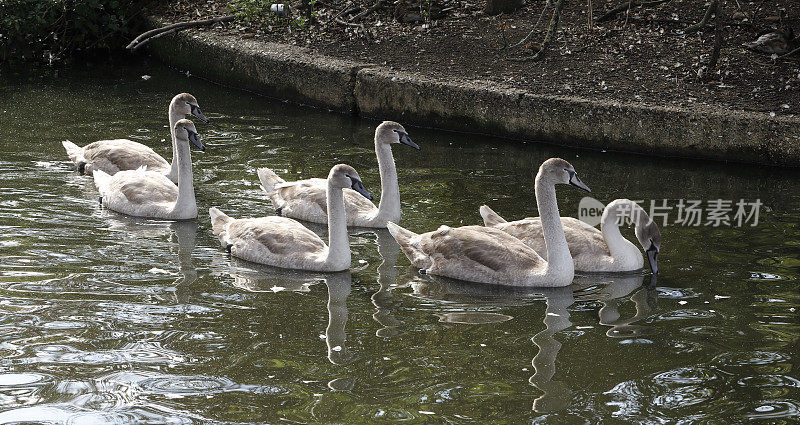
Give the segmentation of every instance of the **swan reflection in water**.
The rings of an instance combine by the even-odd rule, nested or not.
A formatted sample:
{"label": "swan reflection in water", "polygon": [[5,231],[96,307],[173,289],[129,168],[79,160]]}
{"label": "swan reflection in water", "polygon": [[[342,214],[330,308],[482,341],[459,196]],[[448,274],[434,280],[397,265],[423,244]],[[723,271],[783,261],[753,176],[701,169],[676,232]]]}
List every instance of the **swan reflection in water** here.
{"label": "swan reflection in water", "polygon": [[[325,333],[328,360],[333,364],[340,365],[352,362],[356,358],[347,347],[346,326],[349,314],[347,304],[347,300],[351,292],[352,276],[350,271],[331,273],[321,273],[279,268],[259,264],[240,259],[220,252],[213,263],[219,271],[215,274],[226,274],[232,277],[234,286],[249,292],[273,293],[285,291],[302,292],[309,292],[312,286],[322,283],[326,285],[328,296],[327,304],[328,322]],[[332,390],[351,390],[355,382],[349,377],[332,379],[328,385]]]}
{"label": "swan reflection in water", "polygon": [[[167,251],[176,257],[179,276],[175,280],[170,289],[172,301],[179,304],[186,302],[186,290],[197,280],[198,274],[192,260],[195,247],[198,224],[196,220],[171,221],[153,220],[127,216],[109,211],[103,211],[103,216],[108,225],[108,231],[123,233],[130,237],[149,240],[147,244],[137,244],[141,250],[148,250],[151,254],[146,253],[138,254],[142,257],[147,257],[150,262],[161,261],[157,258]],[[165,240],[169,243],[165,246],[160,243],[152,242],[159,239]],[[161,270],[160,273],[170,273],[165,270]],[[155,267],[150,270],[160,269]]]}
{"label": "swan reflection in water", "polygon": [[400,254],[400,247],[391,235],[386,229],[374,229],[370,231],[375,234],[379,254],[382,260],[381,264],[377,267],[378,275],[378,290],[371,296],[371,300],[376,309],[373,318],[381,327],[376,332],[377,337],[391,337],[403,334],[400,329],[401,323],[392,313],[393,301],[392,290],[399,288],[396,284],[399,273],[395,266]]}
{"label": "swan reflection in water", "polygon": [[[619,285],[609,285],[603,288],[606,296],[595,298],[602,302],[603,306],[598,312],[599,324],[610,327],[605,334],[610,338],[637,338],[647,333],[650,328],[636,323],[649,317],[656,308],[657,293],[656,288],[657,275],[652,275],[649,286],[641,289],[641,279],[637,283],[636,279],[618,278]],[[635,314],[627,319],[621,317],[619,308],[626,301],[622,298],[633,291],[636,291],[628,298],[635,304]]]}
{"label": "swan reflection in water", "polygon": [[234,257],[227,253],[217,252],[212,259],[212,276],[218,276],[227,275],[233,279],[232,283],[234,287],[250,292],[259,293],[267,292],[272,293],[285,291],[298,292],[310,292],[312,286],[321,283],[325,282],[327,274],[314,272],[274,267],[251,262]]}
{"label": "swan reflection in water", "polygon": [[175,297],[175,302],[182,304],[186,302],[188,288],[195,282],[198,276],[197,271],[192,262],[192,253],[196,245],[197,223],[195,219],[188,221],[179,221],[173,222],[170,226],[177,241],[177,251],[179,271],[181,275],[174,283]]}
{"label": "swan reflection in water", "polygon": [[[457,309],[461,311],[436,314],[443,322],[476,324],[498,322],[514,319],[506,314],[477,310],[489,308],[498,309],[502,307],[524,305],[543,298],[545,302],[544,329],[533,336],[531,340],[539,350],[531,361],[535,373],[529,378],[529,383],[544,393],[533,401],[532,410],[541,413],[555,412],[567,408],[572,398],[572,391],[564,382],[553,380],[556,373],[556,359],[562,345],[554,336],[573,326],[568,308],[575,303],[599,301],[604,305],[598,313],[600,325],[611,327],[605,335],[615,338],[637,337],[648,331],[646,326],[634,324],[649,316],[654,309],[655,289],[655,276],[652,276],[649,287],[643,287],[644,276],[640,274],[612,275],[587,274],[577,276],[571,286],[559,288],[516,288],[493,285],[483,285],[432,276],[415,276],[411,284],[414,291],[413,296],[428,299],[447,301],[448,310]],[[621,319],[619,308],[629,294],[636,307],[636,314],[628,319]]]}

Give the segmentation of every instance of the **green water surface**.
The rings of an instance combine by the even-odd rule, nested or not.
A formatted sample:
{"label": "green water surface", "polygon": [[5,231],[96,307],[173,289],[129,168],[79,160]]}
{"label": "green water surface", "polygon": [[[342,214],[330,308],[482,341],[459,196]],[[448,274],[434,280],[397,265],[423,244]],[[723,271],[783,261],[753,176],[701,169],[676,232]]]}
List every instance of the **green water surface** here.
{"label": "green water surface", "polygon": [[[360,120],[322,110],[301,107],[214,85],[153,63],[143,62],[46,73],[2,72],[0,82],[0,423],[93,424],[97,423],[200,424],[309,423],[442,423],[663,424],[796,423],[800,420],[799,323],[800,231],[800,178],[795,170],[595,152],[406,127],[421,151],[394,146],[404,215],[401,224],[414,231],[481,223],[477,208],[485,202],[508,219],[536,215],[533,180],[541,161],[556,156],[569,160],[597,199],[605,202],[622,197],[677,206],[678,199],[762,201],[758,226],[662,226],[663,243],[657,283],[647,271],[620,276],[577,276],[573,287],[546,291],[518,291],[420,276],[385,230],[351,229],[352,271],[329,275],[282,271],[229,258],[210,232],[207,208],[215,205],[235,218],[275,213],[258,184],[255,168],[269,166],[288,179],[325,176],[332,165],[343,161],[357,168],[368,190],[377,195],[381,190],[371,137],[378,121]],[[130,218],[100,208],[91,178],[77,174],[59,142],[67,138],[80,145],[104,138],[129,138],[147,144],[170,159],[166,111],[170,97],[184,90],[195,95],[212,124],[195,121],[208,151],[193,151],[194,175],[200,218],[180,223]],[[576,216],[583,193],[567,185],[556,188],[562,215]],[[311,227],[324,236],[324,225]]]}

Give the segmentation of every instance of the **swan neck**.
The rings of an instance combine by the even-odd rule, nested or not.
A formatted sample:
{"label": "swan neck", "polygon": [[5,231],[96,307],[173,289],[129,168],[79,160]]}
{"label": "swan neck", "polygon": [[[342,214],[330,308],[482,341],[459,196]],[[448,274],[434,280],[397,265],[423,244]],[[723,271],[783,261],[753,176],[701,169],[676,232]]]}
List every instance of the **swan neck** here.
{"label": "swan neck", "polygon": [[192,208],[196,209],[196,203],[193,185],[192,165],[191,154],[188,139],[176,144],[175,158],[178,169],[178,195],[175,207],[175,211],[185,211]]}
{"label": "swan neck", "polygon": [[379,142],[376,137],[375,144],[375,149],[378,162],[379,171],[381,182],[381,196],[378,209],[378,215],[390,221],[398,221],[401,215],[401,210],[399,188],[396,168],[390,144]]}
{"label": "swan neck", "polygon": [[168,176],[171,180],[176,181],[178,173],[177,148],[177,143],[174,126],[181,119],[185,117],[185,115],[180,114],[174,104],[174,102],[171,102],[168,110],[170,134],[172,149],[172,159],[170,172]]}
{"label": "swan neck", "polygon": [[329,244],[327,263],[336,269],[345,269],[350,267],[351,259],[346,223],[346,216],[342,188],[333,187],[329,180],[327,188],[327,200],[328,222]]}
{"label": "swan neck", "polygon": [[569,276],[570,281],[574,275],[574,265],[564,233],[558,208],[554,183],[545,180],[541,175],[537,175],[535,186],[535,193],[545,241],[547,265],[546,274],[553,276]]}
{"label": "swan neck", "polygon": [[601,230],[604,239],[609,249],[609,253],[615,262],[624,261],[628,261],[634,251],[636,257],[642,257],[635,245],[622,236],[619,226],[619,222],[622,215],[626,215],[629,217],[640,217],[643,211],[639,205],[633,202],[617,202],[607,205],[601,224]]}

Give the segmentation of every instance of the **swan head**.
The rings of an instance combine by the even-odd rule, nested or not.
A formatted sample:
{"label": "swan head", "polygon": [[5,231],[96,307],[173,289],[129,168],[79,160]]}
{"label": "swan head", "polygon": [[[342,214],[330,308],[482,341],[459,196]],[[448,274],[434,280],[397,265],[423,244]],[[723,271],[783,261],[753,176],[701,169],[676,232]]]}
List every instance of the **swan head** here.
{"label": "swan head", "polygon": [[200,140],[198,133],[193,122],[187,119],[181,119],[176,123],[174,128],[177,141],[191,142],[190,141],[202,151],[205,151],[205,147]]}
{"label": "swan head", "polygon": [[537,174],[537,179],[543,179],[554,184],[570,184],[591,193],[591,190],[581,181],[572,165],[568,162],[560,158],[550,158],[541,165]]}
{"label": "swan head", "polygon": [[385,121],[376,128],[375,135],[376,142],[387,144],[399,143],[407,145],[419,150],[420,148],[417,144],[413,142],[402,125],[396,122],[390,121]]}
{"label": "swan head", "polygon": [[328,182],[336,188],[349,188],[359,193],[371,201],[373,197],[367,192],[356,170],[351,166],[344,164],[338,164],[331,169],[328,178]]}
{"label": "swan head", "polygon": [[188,93],[181,93],[174,97],[171,103],[171,108],[180,114],[185,116],[190,114],[193,115],[205,123],[209,123],[209,119],[204,116],[195,97]]}
{"label": "swan head", "polygon": [[652,219],[642,212],[645,216],[637,224],[635,228],[635,233],[638,240],[645,251],[653,274],[658,274],[658,267],[657,262],[661,244],[661,238],[660,229]]}

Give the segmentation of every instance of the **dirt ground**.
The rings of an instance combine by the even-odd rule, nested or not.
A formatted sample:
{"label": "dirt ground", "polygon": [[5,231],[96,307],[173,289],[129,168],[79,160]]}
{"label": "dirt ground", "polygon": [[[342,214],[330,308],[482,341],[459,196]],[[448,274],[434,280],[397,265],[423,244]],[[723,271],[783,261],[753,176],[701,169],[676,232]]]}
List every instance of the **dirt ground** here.
{"label": "dirt ground", "polygon": [[[328,0],[315,4],[316,24],[301,28],[290,24],[289,17],[262,23],[236,23],[196,29],[303,46],[326,55],[365,61],[405,71],[418,72],[442,78],[483,81],[500,86],[520,88],[543,94],[561,95],[663,106],[691,107],[697,105],[789,115],[800,115],[800,53],[785,57],[747,50],[742,44],[756,39],[764,32],[793,28],[800,33],[800,2],[785,0],[723,0],[723,44],[717,68],[710,71],[703,69],[712,53],[715,35],[715,19],[703,30],[686,35],[684,29],[701,20],[707,8],[707,2],[695,0],[673,0],[651,7],[637,7],[599,24],[596,19],[625,0],[592,0],[594,21],[591,29],[588,23],[588,0],[565,0],[559,28],[544,57],[533,61],[532,57],[545,33],[554,7],[548,7],[530,42],[513,47],[530,32],[548,0],[527,0],[522,8],[512,13],[490,16],[483,12],[484,0],[474,0],[385,0],[385,5],[346,26],[334,20],[340,11],[355,10],[341,15],[339,21],[345,21],[372,5],[372,1]],[[224,0],[173,0],[150,12],[171,22],[176,22],[230,14],[232,10]],[[295,15],[301,14],[299,0],[290,4]],[[790,48],[799,47],[800,39],[795,39]]]}

